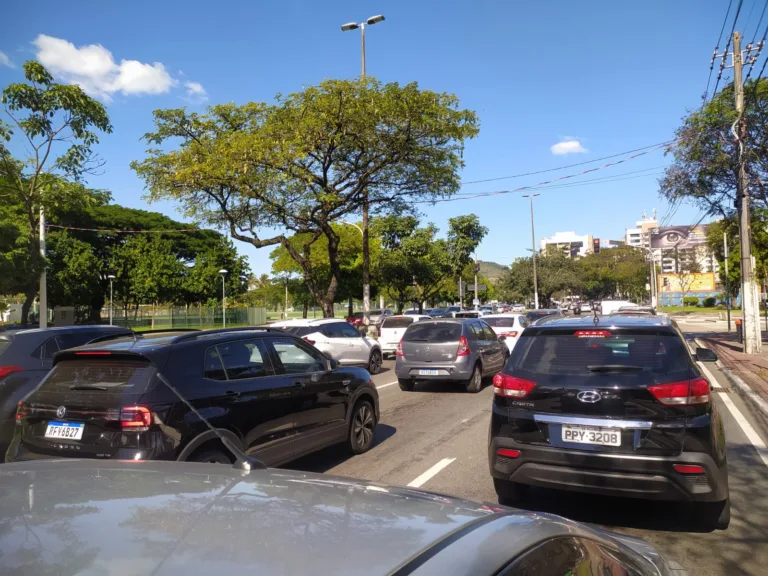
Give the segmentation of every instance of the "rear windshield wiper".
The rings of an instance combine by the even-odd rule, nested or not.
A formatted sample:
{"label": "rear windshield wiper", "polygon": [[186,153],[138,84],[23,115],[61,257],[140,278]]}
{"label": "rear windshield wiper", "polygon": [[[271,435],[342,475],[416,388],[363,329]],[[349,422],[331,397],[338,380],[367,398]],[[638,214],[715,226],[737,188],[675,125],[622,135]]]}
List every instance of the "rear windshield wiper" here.
{"label": "rear windshield wiper", "polygon": [[587,365],[586,368],[591,372],[598,372],[621,371],[639,371],[644,370],[642,366],[627,365],[615,364],[608,364],[606,365]]}
{"label": "rear windshield wiper", "polygon": [[430,340],[427,338],[412,338],[408,341],[413,342],[427,342]]}
{"label": "rear windshield wiper", "polygon": [[75,391],[85,391],[92,390],[103,391],[107,391],[108,388],[104,386],[88,385],[73,385],[68,389]]}

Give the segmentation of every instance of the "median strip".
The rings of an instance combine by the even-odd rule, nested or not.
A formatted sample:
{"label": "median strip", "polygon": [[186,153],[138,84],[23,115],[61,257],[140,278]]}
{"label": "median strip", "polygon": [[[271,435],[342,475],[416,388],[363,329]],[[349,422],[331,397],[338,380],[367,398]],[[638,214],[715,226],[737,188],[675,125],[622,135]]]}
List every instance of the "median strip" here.
{"label": "median strip", "polygon": [[453,462],[457,458],[444,458],[425,472],[412,481],[406,486],[416,488],[420,487]]}

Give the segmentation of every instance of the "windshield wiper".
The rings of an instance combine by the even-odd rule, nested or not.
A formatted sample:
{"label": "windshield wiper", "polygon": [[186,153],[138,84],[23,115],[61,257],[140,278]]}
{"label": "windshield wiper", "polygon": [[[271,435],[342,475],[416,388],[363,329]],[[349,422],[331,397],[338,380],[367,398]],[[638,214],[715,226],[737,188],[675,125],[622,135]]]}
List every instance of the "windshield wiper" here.
{"label": "windshield wiper", "polygon": [[639,371],[644,370],[642,366],[629,365],[613,364],[607,364],[605,365],[587,365],[586,368],[591,372],[599,372],[622,371]]}
{"label": "windshield wiper", "polygon": [[93,390],[102,391],[106,391],[109,389],[105,386],[91,385],[73,385],[68,389],[75,391],[84,391]]}
{"label": "windshield wiper", "polygon": [[408,341],[412,342],[429,342],[429,339],[425,338],[413,338]]}

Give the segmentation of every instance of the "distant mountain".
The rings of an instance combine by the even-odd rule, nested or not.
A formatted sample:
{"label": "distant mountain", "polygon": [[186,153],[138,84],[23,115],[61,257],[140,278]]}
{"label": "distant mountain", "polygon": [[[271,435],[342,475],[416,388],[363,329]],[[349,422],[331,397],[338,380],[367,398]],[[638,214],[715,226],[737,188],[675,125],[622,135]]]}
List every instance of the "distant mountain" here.
{"label": "distant mountain", "polygon": [[504,265],[493,262],[480,261],[480,273],[494,283],[499,280],[504,273],[508,271],[509,267]]}

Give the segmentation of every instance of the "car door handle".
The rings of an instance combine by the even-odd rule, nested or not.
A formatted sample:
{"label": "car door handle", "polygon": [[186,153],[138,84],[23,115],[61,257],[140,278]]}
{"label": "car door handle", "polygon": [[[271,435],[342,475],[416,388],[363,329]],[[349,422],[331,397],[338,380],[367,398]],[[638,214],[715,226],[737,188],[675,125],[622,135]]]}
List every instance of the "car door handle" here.
{"label": "car door handle", "polygon": [[238,397],[240,396],[240,392],[232,391],[226,391],[225,394],[226,397]]}
{"label": "car door handle", "polygon": [[301,381],[297,381],[294,383],[294,387],[299,388],[304,388],[306,385],[306,383]]}

